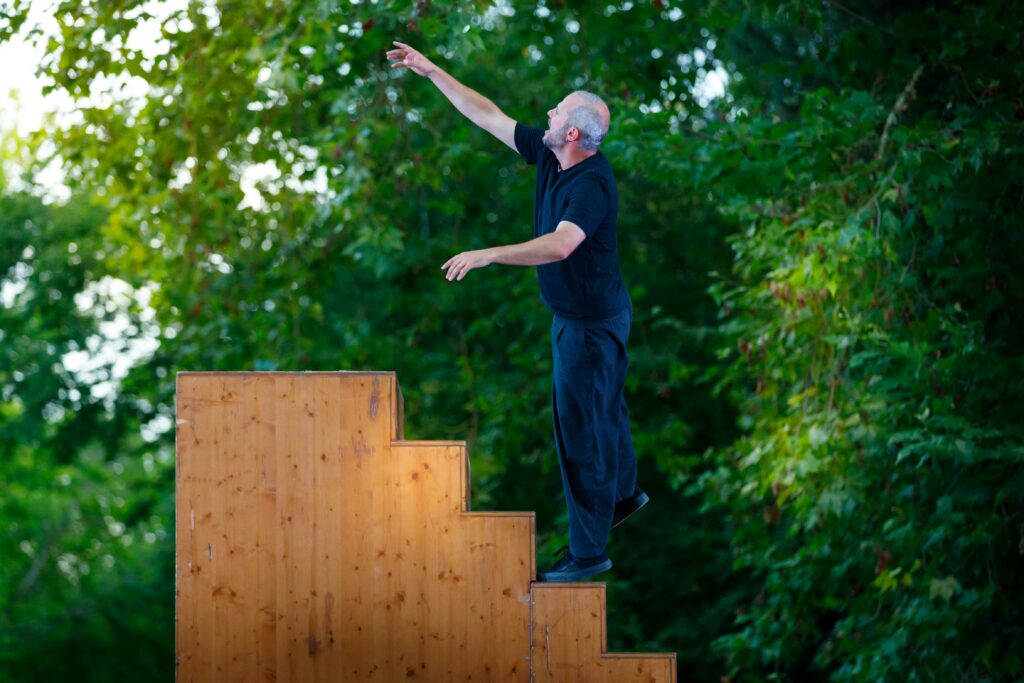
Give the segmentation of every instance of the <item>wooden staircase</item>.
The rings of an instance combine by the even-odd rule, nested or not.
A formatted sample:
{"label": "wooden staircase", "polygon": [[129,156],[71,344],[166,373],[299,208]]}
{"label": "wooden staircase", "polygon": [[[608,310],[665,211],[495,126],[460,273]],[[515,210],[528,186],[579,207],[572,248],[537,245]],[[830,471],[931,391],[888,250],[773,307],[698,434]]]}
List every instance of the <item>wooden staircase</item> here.
{"label": "wooden staircase", "polygon": [[607,653],[604,583],[536,584],[535,515],[531,512],[470,512],[469,461],[464,442],[403,440],[403,398],[394,373],[185,372],[177,374],[176,605],[176,673],[178,681],[404,682],[505,681],[568,683],[675,682],[675,654]]}

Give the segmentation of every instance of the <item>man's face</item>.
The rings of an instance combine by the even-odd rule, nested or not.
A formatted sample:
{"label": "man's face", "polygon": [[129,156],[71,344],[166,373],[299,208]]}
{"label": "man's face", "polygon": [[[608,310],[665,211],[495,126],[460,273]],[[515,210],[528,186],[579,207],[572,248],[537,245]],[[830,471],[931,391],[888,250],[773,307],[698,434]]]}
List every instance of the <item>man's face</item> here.
{"label": "man's face", "polygon": [[548,111],[548,128],[543,138],[543,143],[550,149],[558,148],[563,146],[567,143],[565,126],[568,114],[571,110],[577,106],[576,98],[574,94],[570,94],[564,98],[557,106]]}

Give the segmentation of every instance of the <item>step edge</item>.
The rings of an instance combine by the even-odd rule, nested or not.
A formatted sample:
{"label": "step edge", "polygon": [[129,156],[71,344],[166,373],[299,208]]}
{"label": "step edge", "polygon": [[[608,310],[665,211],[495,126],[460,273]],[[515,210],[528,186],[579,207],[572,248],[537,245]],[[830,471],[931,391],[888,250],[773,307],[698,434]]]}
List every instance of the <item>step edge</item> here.
{"label": "step edge", "polygon": [[625,660],[633,659],[652,660],[667,660],[671,662],[669,683],[675,683],[678,675],[677,668],[678,659],[677,652],[607,652],[607,626],[608,612],[606,582],[543,582],[533,581],[531,585],[531,629],[532,627],[532,613],[533,591],[538,588],[545,589],[560,589],[597,590],[601,593],[599,622],[601,635],[600,649],[598,655],[598,659]]}
{"label": "step edge", "polygon": [[462,463],[459,467],[460,475],[460,513],[465,513],[470,506],[470,479],[469,474],[470,458],[466,442],[462,440],[446,440],[442,441],[391,439],[388,450],[405,449],[415,450],[420,449],[445,449],[454,448],[458,450]]}
{"label": "step edge", "polygon": [[283,371],[229,370],[183,370],[175,372],[175,376],[204,375],[208,376],[219,375],[231,375],[235,376],[250,375],[323,375],[346,376],[397,376],[395,371]]}
{"label": "step edge", "polygon": [[537,577],[536,528],[537,511],[474,511],[469,509],[471,505],[470,476],[469,470],[470,458],[466,440],[415,440],[395,439],[390,442],[390,448],[395,449],[407,448],[411,449],[442,448],[455,448],[461,451],[460,455],[463,460],[464,467],[459,468],[462,481],[460,488],[461,500],[458,515],[462,517],[491,518],[526,521],[529,523],[531,543],[529,577],[529,585],[533,584]]}
{"label": "step edge", "polygon": [[607,652],[607,618],[608,614],[607,593],[607,582],[534,582],[531,586],[531,598],[532,600],[534,584],[547,588],[553,587],[568,588],[579,591],[597,591],[598,595],[599,614],[595,615],[599,626],[600,638],[598,652],[599,657]]}
{"label": "step edge", "polygon": [[536,519],[536,511],[461,511],[460,514],[464,516],[497,517],[505,517],[529,519]]}
{"label": "step edge", "polygon": [[537,572],[536,529],[536,511],[469,511],[463,510],[459,512],[459,517],[482,518],[492,518],[512,520],[521,520],[529,523],[530,547],[528,554],[530,559],[529,576],[527,588],[527,592],[530,596],[531,606],[533,601],[532,592],[532,586],[536,582]]}
{"label": "step edge", "polygon": [[664,653],[606,653],[602,652],[599,657],[599,660],[604,659],[622,660],[633,659],[643,659],[647,660],[660,659],[670,660],[671,664],[669,670],[669,680],[665,683],[676,683],[678,676],[678,660],[676,652]]}

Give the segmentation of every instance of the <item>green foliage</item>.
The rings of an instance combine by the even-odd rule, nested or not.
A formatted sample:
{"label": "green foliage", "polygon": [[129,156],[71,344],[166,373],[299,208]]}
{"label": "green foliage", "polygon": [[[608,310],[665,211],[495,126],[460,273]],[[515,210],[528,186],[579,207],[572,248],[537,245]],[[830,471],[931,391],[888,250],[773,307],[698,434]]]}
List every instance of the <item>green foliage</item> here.
{"label": "green foliage", "polygon": [[90,680],[148,680],[163,675],[173,654],[172,555],[173,449],[141,438],[140,427],[155,415],[152,408],[109,393],[113,361],[90,365],[77,375],[68,371],[63,361],[95,349],[115,317],[116,297],[96,286],[109,278],[99,231],[105,212],[77,199],[61,207],[48,207],[32,196],[13,194],[0,198],[0,272],[6,274],[0,321],[0,471],[0,626],[0,668],[6,680],[64,680],[79,676],[88,665]]}
{"label": "green foliage", "polygon": [[[457,114],[427,80],[389,69],[383,54],[394,38],[410,43],[521,122],[541,126],[544,111],[572,88],[595,90],[611,104],[612,128],[603,146],[620,182],[620,255],[636,311],[627,390],[643,485],[653,496],[647,521],[616,529],[610,549],[617,567],[609,582],[610,648],[676,650],[687,679],[741,681],[1020,680],[1022,672],[1024,512],[1021,382],[1022,12],[1007,0],[967,4],[741,2],[518,5],[370,2],[192,3],[156,19],[163,41],[152,50],[126,39],[155,5],[63,0],[43,71],[78,101],[81,120],[35,141],[42,165],[51,139],[79,199],[59,208],[13,193],[0,206],[0,275],[22,289],[0,313],[0,484],[11,492],[0,505],[1,662],[27,680],[76,677],[93,680],[171,677],[173,374],[182,370],[397,369],[405,391],[408,436],[469,440],[475,508],[538,510],[541,564],[564,537],[565,519],[550,433],[548,324],[530,269],[491,267],[449,284],[438,268],[454,252],[531,238],[533,169]],[[124,336],[160,342],[108,395],[101,392],[113,368],[72,376],[60,363],[66,353],[84,350],[120,315]],[[105,75],[143,79],[145,93],[115,106],[94,93]],[[130,651],[85,674],[86,649],[111,652],[130,641]],[[716,67],[729,75],[726,97],[710,100],[703,89]],[[0,11],[0,41],[16,29],[27,8]],[[123,280],[137,296],[121,301],[101,284]],[[271,169],[245,193],[252,167]]]}
{"label": "green foliage", "polygon": [[[932,39],[919,13],[890,8],[875,19],[908,41],[907,53],[885,54],[870,45],[883,34],[873,22],[845,33],[827,47],[837,56],[831,76],[846,86],[805,91],[791,116],[771,123],[751,107],[752,140],[783,151],[764,154],[745,147],[739,169],[755,192],[732,198],[722,209],[742,228],[730,239],[737,258],[730,277],[709,290],[722,308],[720,363],[708,377],[740,407],[744,435],[715,454],[716,467],[692,481],[708,509],[728,508],[736,525],[734,567],[753,571],[763,587],[738,617],[736,629],[715,641],[738,675],[755,679],[758,668],[795,681],[809,668],[835,680],[1012,680],[1024,675],[1020,658],[1024,482],[1021,389],[1020,185],[1022,175],[1020,65],[1001,56],[968,49],[971,37],[957,32],[926,52],[914,49]],[[986,40],[1020,50],[1020,16],[1007,23],[998,2],[928,14],[937,26],[976,25]],[[737,147],[730,123],[719,134],[719,158],[728,159]],[[783,7],[782,21],[794,20],[799,6]]]}

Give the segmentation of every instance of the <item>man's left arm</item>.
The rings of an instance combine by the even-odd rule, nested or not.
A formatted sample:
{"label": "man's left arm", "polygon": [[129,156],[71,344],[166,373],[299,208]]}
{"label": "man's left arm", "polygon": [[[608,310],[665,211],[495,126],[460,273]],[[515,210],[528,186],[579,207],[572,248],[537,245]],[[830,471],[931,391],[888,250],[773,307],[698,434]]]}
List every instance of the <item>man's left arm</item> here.
{"label": "man's left arm", "polygon": [[470,270],[496,263],[515,265],[536,266],[566,259],[580,245],[587,236],[594,234],[609,208],[609,193],[600,180],[584,177],[574,184],[568,203],[556,230],[524,243],[461,253],[449,260],[442,266],[448,280],[461,280]]}
{"label": "man's left arm", "polygon": [[493,247],[485,249],[463,252],[449,259],[441,268],[446,271],[445,276],[448,281],[461,280],[471,269],[484,267],[493,263],[508,265],[535,266],[563,260],[573,253],[587,236],[582,228],[571,221],[562,220],[554,231],[523,243]]}

